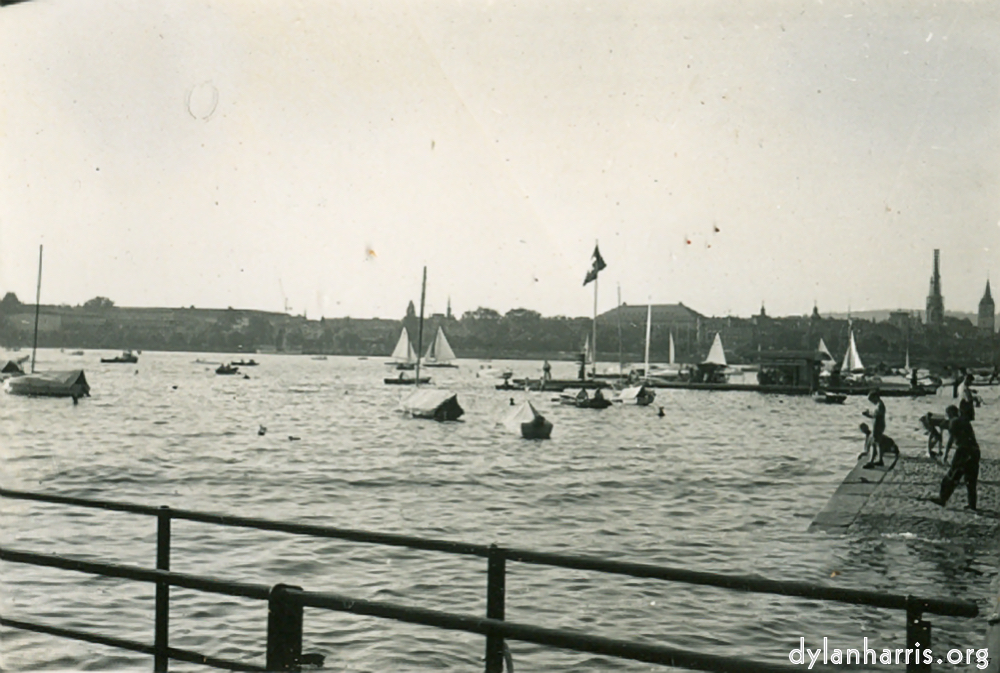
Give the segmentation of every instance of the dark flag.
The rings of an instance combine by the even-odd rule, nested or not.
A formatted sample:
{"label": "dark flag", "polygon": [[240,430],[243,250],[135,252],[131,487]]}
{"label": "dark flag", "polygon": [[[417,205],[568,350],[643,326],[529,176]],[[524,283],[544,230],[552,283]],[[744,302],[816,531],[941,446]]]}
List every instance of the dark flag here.
{"label": "dark flag", "polygon": [[599,272],[607,266],[600,254],[598,246],[595,243],[595,249],[592,256],[592,268],[587,274],[583,283],[584,286],[590,282],[596,280]]}

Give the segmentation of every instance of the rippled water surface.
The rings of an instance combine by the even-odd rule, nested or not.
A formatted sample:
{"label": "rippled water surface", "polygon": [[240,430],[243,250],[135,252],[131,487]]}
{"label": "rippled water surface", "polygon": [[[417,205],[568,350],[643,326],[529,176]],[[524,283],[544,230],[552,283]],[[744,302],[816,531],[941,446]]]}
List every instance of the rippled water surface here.
{"label": "rippled water surface", "polygon": [[[10,488],[550,551],[927,596],[971,598],[985,611],[997,560],[994,550],[902,535],[868,539],[805,532],[856,460],[863,398],[840,405],[819,405],[804,397],[660,390],[656,408],[618,407],[597,411],[560,408],[548,394],[495,391],[493,372],[510,366],[517,374],[538,375],[539,363],[462,361],[458,370],[430,370],[437,386],[455,390],[466,413],[461,422],[441,424],[405,418],[396,408],[404,391],[381,380],[394,372],[381,359],[262,355],[247,379],[214,375],[215,354],[143,353],[137,365],[100,365],[97,351],[80,357],[44,350],[38,369],[85,367],[93,395],[74,407],[69,401],[0,397],[0,484]],[[857,648],[865,635],[888,647],[906,646],[902,613],[509,563],[507,583],[507,620],[784,663],[800,636]],[[475,558],[179,522],[173,528],[172,570],[249,582],[298,584],[303,588],[477,615],[485,614],[485,560]],[[152,587],[17,564],[1,565],[2,615],[152,642]],[[329,671],[482,670],[482,637],[307,609],[305,651],[324,653]],[[21,549],[152,567],[155,562],[155,520],[145,517],[0,499],[3,544]],[[171,646],[263,665],[266,604],[175,589],[171,593]],[[0,633],[0,666],[6,670],[148,668],[149,656],[4,628]],[[649,670],[651,666],[510,643],[516,671]],[[512,400],[530,399],[556,426],[550,442],[530,442],[509,434],[497,423]],[[949,397],[889,400],[889,433],[905,448],[923,442],[916,418],[951,401]],[[936,648],[979,646],[981,623],[931,616]],[[996,393],[989,391],[976,428],[989,456],[996,446]],[[571,363],[555,363],[555,376],[572,376]],[[196,670],[193,666],[172,662],[171,670]]]}

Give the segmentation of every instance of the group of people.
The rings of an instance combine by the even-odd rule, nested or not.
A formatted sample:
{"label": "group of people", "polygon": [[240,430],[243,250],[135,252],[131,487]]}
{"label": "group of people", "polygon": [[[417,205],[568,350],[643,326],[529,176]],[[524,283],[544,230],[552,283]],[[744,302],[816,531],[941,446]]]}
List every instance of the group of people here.
{"label": "group of people", "polygon": [[[967,490],[967,509],[973,511],[977,510],[977,489],[980,460],[980,449],[971,423],[975,418],[975,409],[982,401],[972,388],[973,374],[967,374],[956,389],[956,396],[960,397],[958,405],[951,404],[946,408],[944,417],[928,413],[921,420],[928,434],[928,452],[930,457],[948,466],[948,470],[941,483],[939,495],[928,499],[942,508],[963,480]],[[863,414],[872,419],[872,428],[868,427],[867,423],[860,423],[860,429],[865,435],[865,450],[860,457],[870,457],[862,468],[869,469],[884,465],[884,455],[892,453],[898,455],[899,449],[895,442],[885,434],[886,422],[886,408],[878,391],[873,391],[867,396],[874,408],[863,410]],[[948,456],[954,446],[955,451],[952,460],[948,464]],[[948,441],[944,442],[944,431],[948,431]]]}

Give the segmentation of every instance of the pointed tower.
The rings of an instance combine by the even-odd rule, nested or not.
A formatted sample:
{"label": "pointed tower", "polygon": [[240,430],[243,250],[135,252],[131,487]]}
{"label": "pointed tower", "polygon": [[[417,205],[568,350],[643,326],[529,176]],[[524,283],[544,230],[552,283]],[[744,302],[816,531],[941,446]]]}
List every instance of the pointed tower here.
{"label": "pointed tower", "polygon": [[979,303],[978,314],[978,328],[981,333],[992,335],[995,330],[995,305],[991,295],[990,282],[987,280],[985,291],[983,296]]}
{"label": "pointed tower", "polygon": [[930,282],[930,287],[926,302],[926,324],[929,326],[943,326],[944,312],[943,298],[941,294],[941,281],[939,269],[939,249],[934,249],[934,263],[933,272]]}

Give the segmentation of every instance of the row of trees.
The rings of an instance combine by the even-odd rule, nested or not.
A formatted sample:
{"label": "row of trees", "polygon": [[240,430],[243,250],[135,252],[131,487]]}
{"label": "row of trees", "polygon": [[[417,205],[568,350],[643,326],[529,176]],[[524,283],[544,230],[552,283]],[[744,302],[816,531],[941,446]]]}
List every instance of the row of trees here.
{"label": "row of trees", "polygon": [[[283,314],[252,311],[177,309],[175,321],[150,324],[128,319],[129,309],[117,309],[109,298],[95,297],[79,307],[57,307],[63,317],[61,328],[41,331],[39,346],[67,348],[121,348],[215,352],[252,352],[257,350],[352,355],[389,355],[404,325],[417,348],[418,319],[411,306],[403,320],[307,319]],[[535,311],[518,307],[503,314],[482,306],[457,318],[436,315],[424,321],[424,348],[441,325],[459,358],[529,358],[571,359],[581,352],[594,323],[588,317],[545,317]],[[695,363],[705,356],[716,331],[721,334],[731,362],[753,362],[760,350],[814,350],[821,337],[837,359],[848,345],[848,321],[839,319],[812,317],[770,318],[762,315],[749,318],[706,318],[696,327],[653,325],[650,340],[651,360],[666,361],[672,334],[678,361]],[[943,369],[954,364],[987,365],[997,362],[997,338],[979,333],[968,320],[947,319],[944,329],[928,329],[917,321],[907,324],[855,320],[851,328],[866,364],[899,366],[908,349],[912,362]],[[613,318],[599,321],[597,335],[600,360],[636,362],[642,359],[645,346],[645,323],[617,323]],[[34,310],[9,293],[0,302],[0,346],[30,346],[31,336],[24,318]],[[57,310],[43,306],[43,315]]]}

